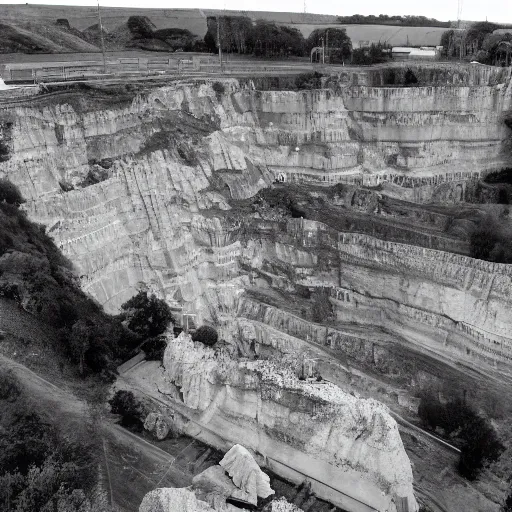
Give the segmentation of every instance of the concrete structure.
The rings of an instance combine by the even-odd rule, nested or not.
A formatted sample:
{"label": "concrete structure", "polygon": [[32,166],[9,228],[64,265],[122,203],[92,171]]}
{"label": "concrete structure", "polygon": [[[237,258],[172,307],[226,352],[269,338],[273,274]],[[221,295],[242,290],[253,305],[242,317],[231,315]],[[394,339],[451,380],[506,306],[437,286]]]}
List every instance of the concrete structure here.
{"label": "concrete structure", "polygon": [[394,59],[401,60],[417,59],[434,60],[438,59],[440,56],[440,49],[437,47],[422,47],[418,48],[412,47],[392,47],[392,55]]}

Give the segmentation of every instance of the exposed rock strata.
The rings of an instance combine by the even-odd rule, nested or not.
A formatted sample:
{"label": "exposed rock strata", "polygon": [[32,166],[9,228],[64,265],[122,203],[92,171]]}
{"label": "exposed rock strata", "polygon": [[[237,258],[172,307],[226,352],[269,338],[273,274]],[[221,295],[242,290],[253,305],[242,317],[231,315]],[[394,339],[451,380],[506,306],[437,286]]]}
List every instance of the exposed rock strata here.
{"label": "exposed rock strata", "polygon": [[[346,181],[368,184],[390,183],[389,193],[420,202],[432,199],[445,182],[461,184],[484,170],[505,165],[502,145],[507,128],[501,121],[501,113],[511,108],[511,80],[491,85],[487,77],[477,86],[397,88],[376,88],[339,83],[335,90],[303,91],[257,91],[234,80],[225,82],[226,94],[218,96],[209,84],[178,83],[146,91],[111,107],[92,108],[94,92],[85,92],[84,108],[71,93],[37,96],[30,102],[5,103],[0,116],[1,132],[11,158],[0,164],[0,174],[17,184],[28,201],[29,216],[45,224],[64,252],[78,267],[85,289],[111,312],[134,293],[141,280],[172,303],[177,292],[183,295],[193,310],[205,310],[209,316],[231,305],[207,284],[208,279],[230,283],[237,272],[236,226],[224,224],[222,216],[205,218],[204,211],[230,209],[225,197],[249,198],[283,172],[290,179],[310,179],[322,183]],[[90,171],[106,160],[110,161],[104,181],[81,189]],[[227,286],[236,289],[240,283]],[[452,199],[460,200],[462,193]]]}
{"label": "exposed rock strata", "polygon": [[412,472],[399,435],[397,425],[383,405],[376,401],[358,399],[329,383],[324,382],[317,384],[300,381],[289,368],[267,361],[236,361],[223,352],[217,352],[183,335],[168,345],[164,358],[166,373],[170,381],[181,387],[184,404],[199,415],[197,420],[206,432],[211,431],[231,442],[243,441],[248,448],[263,455],[272,469],[300,481],[307,478],[312,480],[314,489],[319,495],[351,510],[367,510],[369,506],[381,510],[396,510],[395,500],[399,497],[408,497],[410,510],[417,510],[417,505],[412,490]]}

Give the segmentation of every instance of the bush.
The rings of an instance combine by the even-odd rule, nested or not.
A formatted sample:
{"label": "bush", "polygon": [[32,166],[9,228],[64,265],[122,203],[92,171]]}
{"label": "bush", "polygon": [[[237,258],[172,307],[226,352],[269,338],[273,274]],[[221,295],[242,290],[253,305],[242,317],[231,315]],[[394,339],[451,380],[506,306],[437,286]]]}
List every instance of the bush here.
{"label": "bush", "polygon": [[218,334],[216,330],[211,326],[203,325],[196,330],[192,336],[193,341],[197,341],[202,343],[208,346],[212,346],[216,344],[218,340]]}
{"label": "bush", "polygon": [[315,322],[320,323],[326,320],[333,315],[333,308],[331,303],[329,299],[329,293],[322,291],[316,291],[312,296],[312,320]]}
{"label": "bush", "polygon": [[15,374],[11,371],[9,371],[0,373],[0,400],[6,400],[10,402],[16,401],[21,393],[21,388],[18,379]]}
{"label": "bush", "polygon": [[218,97],[225,93],[225,87],[223,83],[217,81],[213,83],[212,88]]}
{"label": "bush", "polygon": [[77,433],[81,436],[86,435],[79,426],[71,436],[62,436],[56,428],[44,421],[39,415],[26,411],[26,402],[21,413],[21,406],[14,410],[13,420],[3,423],[4,429],[0,430],[0,465],[2,472],[0,479],[0,510],[20,511],[54,510],[54,504],[57,498],[62,498],[80,488],[83,496],[95,486],[97,463],[95,459],[97,439],[88,432],[90,442],[83,443],[83,439],[72,440]]}
{"label": "bush", "polygon": [[512,489],[511,489],[502,506],[500,512],[512,512]]}
{"label": "bush", "polygon": [[9,181],[5,179],[0,179],[0,202],[5,202],[12,205],[16,206],[20,206],[25,201],[22,196],[17,187]]}
{"label": "bush", "polygon": [[414,73],[411,69],[407,69],[406,73],[405,74],[404,83],[406,86],[411,85],[417,84],[418,80],[415,74]]}
{"label": "bush", "polygon": [[135,428],[142,431],[144,420],[147,414],[145,408],[141,402],[137,400],[132,392],[124,390],[118,390],[112,398],[108,402],[111,408],[111,413],[121,415],[121,423],[123,426]]}
{"label": "bush", "polygon": [[316,71],[312,73],[307,73],[299,74],[295,79],[295,85],[297,89],[302,90],[309,90],[318,89],[322,88],[322,79],[323,75]]}

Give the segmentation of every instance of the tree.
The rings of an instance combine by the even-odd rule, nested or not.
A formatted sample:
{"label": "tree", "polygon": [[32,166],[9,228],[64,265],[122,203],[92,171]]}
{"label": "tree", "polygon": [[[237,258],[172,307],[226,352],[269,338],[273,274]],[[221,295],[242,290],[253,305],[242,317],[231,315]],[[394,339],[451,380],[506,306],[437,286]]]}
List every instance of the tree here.
{"label": "tree", "polygon": [[145,352],[147,360],[153,360],[162,361],[165,350],[167,346],[167,341],[165,336],[156,336],[158,337],[153,337],[146,340],[140,348]]}
{"label": "tree", "polygon": [[208,346],[212,346],[216,344],[218,340],[218,334],[216,330],[211,326],[203,325],[196,330],[192,336],[193,341],[198,341]]}
{"label": "tree", "polygon": [[20,206],[25,201],[22,196],[18,189],[14,184],[9,181],[5,179],[0,179],[0,203],[3,202],[16,206]]}
{"label": "tree", "polygon": [[93,334],[93,329],[94,325],[90,322],[86,320],[78,320],[73,326],[68,341],[69,351],[72,361],[79,366],[80,375],[84,376],[85,370],[85,355],[90,346],[91,335]]}
{"label": "tree", "polygon": [[306,44],[307,51],[310,52],[313,48],[322,46],[322,39],[324,45],[326,48],[326,55],[330,57],[330,62],[341,62],[350,57],[352,50],[352,43],[350,38],[347,34],[345,29],[330,28],[328,29],[316,29],[311,33],[307,39]]}
{"label": "tree", "polygon": [[121,306],[124,313],[122,316],[127,322],[127,327],[144,338],[154,337],[164,333],[170,323],[174,321],[170,308],[164,300],[158,298],[153,294],[149,296],[146,291],[141,291]]}
{"label": "tree", "polygon": [[456,399],[444,404],[428,392],[421,398],[418,414],[425,424],[434,429],[438,427],[442,428],[445,434],[458,443],[462,449],[458,465],[459,473],[469,480],[474,480],[485,464],[496,461],[504,450],[491,423],[485,418],[476,413],[464,400]]}
{"label": "tree", "polygon": [[473,415],[473,417],[467,420],[462,427],[460,435],[464,442],[462,448],[458,467],[460,474],[469,480],[474,480],[478,475],[485,463],[494,462],[499,458],[504,449],[504,447],[498,439],[495,431],[487,420],[477,415]]}

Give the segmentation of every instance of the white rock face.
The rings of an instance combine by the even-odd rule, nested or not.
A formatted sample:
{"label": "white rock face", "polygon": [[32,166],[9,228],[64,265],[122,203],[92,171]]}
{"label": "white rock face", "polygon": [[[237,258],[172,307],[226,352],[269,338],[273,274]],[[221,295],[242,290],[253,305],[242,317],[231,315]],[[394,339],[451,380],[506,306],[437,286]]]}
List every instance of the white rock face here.
{"label": "white rock face", "polygon": [[[276,471],[294,475],[298,482],[308,477],[326,484],[313,486],[318,495],[350,510],[356,510],[355,499],[379,509],[387,507],[392,511],[397,509],[388,503],[396,497],[407,497],[410,511],[417,511],[417,506],[412,487],[413,477],[410,463],[404,449],[396,423],[390,416],[386,407],[377,401],[359,399],[328,383],[317,384],[300,381],[289,368],[267,361],[237,361],[202,344],[193,342],[190,337],[182,333],[178,338],[169,344],[163,358],[168,378],[181,387],[185,405],[199,413],[204,425],[204,429],[235,443],[243,442],[244,446],[267,457],[270,467]],[[352,499],[345,498],[342,493],[348,494]]]}
{"label": "white rock face", "polygon": [[226,453],[224,457],[219,463],[228,473],[237,487],[249,496],[249,501],[255,504],[257,503],[257,496],[265,498],[274,493],[269,484],[269,477],[263,472],[247,449],[237,443]]}
{"label": "white rock face", "polygon": [[197,499],[193,492],[186,488],[159,488],[146,494],[139,508],[139,512],[214,512],[214,509],[210,507],[207,503]]}
{"label": "white rock face", "polygon": [[280,498],[276,500],[273,500],[265,510],[265,512],[303,512],[302,510],[293,504],[288,502],[285,498]]}

